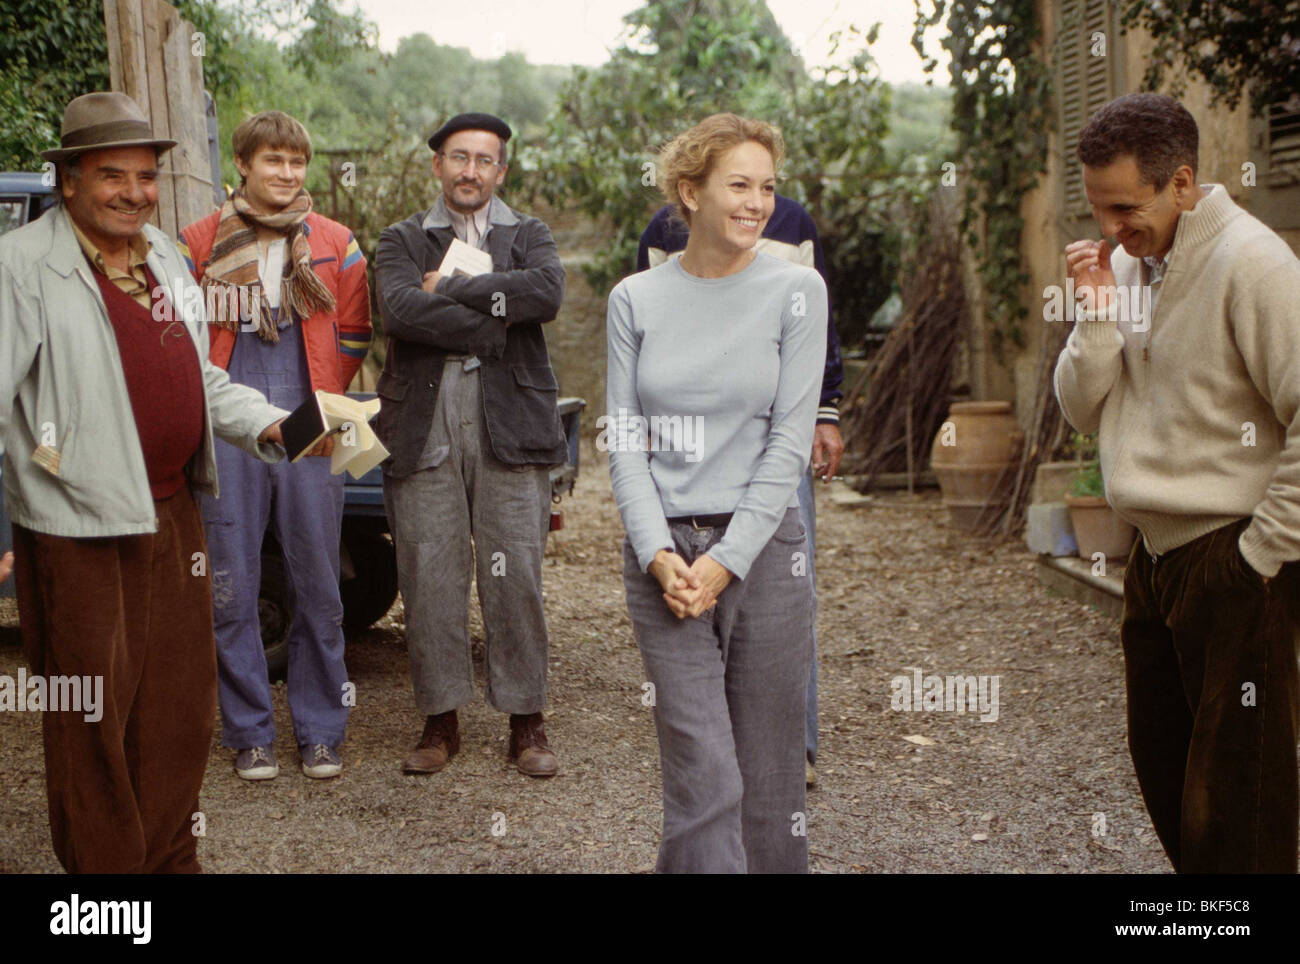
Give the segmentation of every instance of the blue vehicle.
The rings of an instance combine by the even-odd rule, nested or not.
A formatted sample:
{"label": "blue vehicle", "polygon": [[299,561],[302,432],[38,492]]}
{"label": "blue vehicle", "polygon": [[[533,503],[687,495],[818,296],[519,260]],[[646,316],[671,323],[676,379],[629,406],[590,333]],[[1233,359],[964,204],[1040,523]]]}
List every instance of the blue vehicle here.
{"label": "blue vehicle", "polygon": [[[377,467],[357,481],[345,476],[345,500],[340,549],[340,593],[344,609],[344,633],[349,636],[365,630],[389,611],[397,595],[396,561],[384,507],[381,469]],[[281,550],[272,532],[268,532],[263,543],[259,608],[261,630],[270,678],[283,680],[288,660],[288,634],[293,611],[288,597]],[[31,222],[56,202],[52,187],[40,173],[0,173],[0,234]],[[582,398],[564,398],[558,403],[568,443],[568,461],[550,470],[553,502],[572,490],[578,473],[578,444],[581,413],[586,403]],[[0,554],[12,549],[12,531],[0,491]],[[0,584],[0,596],[14,596],[12,578]],[[357,400],[374,399],[373,393],[348,393]]]}
{"label": "blue vehicle", "polygon": [[[345,500],[340,549],[340,594],[344,610],[343,630],[346,637],[363,631],[387,614],[397,595],[396,561],[384,505],[381,468],[377,467],[358,480],[345,476]],[[288,662],[288,634],[293,612],[287,596],[281,552],[272,532],[268,532],[263,544],[259,615],[270,678],[282,679]],[[563,495],[572,492],[578,474],[581,413],[587,404],[583,398],[562,398],[557,402],[569,449],[566,462],[550,470],[552,501],[558,504]],[[353,398],[364,401],[375,397],[374,393],[347,393]],[[552,513],[552,528],[558,528],[558,513]]]}
{"label": "blue vehicle", "polygon": [[53,183],[44,183],[49,179],[46,175],[31,173],[0,173],[0,234],[23,226],[39,217],[47,209],[57,202],[53,192]]}
{"label": "blue vehicle", "polygon": [[[48,177],[37,173],[20,173],[0,172],[0,234],[19,228],[35,220],[56,203],[53,186]],[[12,532],[11,523],[4,506],[2,489],[0,489],[0,555],[12,550]],[[15,594],[13,578],[11,578],[0,584],[0,596],[12,598]]]}

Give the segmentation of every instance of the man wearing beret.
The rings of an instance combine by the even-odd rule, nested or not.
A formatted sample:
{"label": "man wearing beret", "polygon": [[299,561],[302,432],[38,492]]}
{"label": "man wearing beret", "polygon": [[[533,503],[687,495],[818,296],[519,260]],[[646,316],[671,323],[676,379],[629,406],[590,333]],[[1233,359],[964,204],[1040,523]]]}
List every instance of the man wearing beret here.
{"label": "man wearing beret", "polygon": [[[472,113],[454,116],[431,137],[432,169],[443,190],[432,207],[384,230],[376,250],[376,284],[388,350],[377,390],[384,402],[375,429],[393,457],[383,466],[386,508],[396,548],[415,698],[427,721],[417,746],[402,761],[403,772],[425,774],[440,771],[459,748],[457,710],[474,695],[467,611],[472,558],[486,635],[486,701],[510,717],[509,760],[528,776],[554,776],[559,765],[543,730],[548,640],[542,605],[541,566],[550,513],[549,466],[565,461],[566,443],[556,404],[558,391],[541,325],[555,318],[564,294],[564,275],[554,240],[544,222],[513,210],[493,195],[504,179],[510,127],[492,114]],[[453,239],[489,254],[492,270],[480,273],[443,272],[439,270]]]}
{"label": "man wearing beret", "polygon": [[33,675],[69,682],[57,706],[51,684],[42,719],[50,827],[56,856],[70,873],[196,872],[198,800],[215,718],[216,672],[210,589],[202,525],[191,490],[217,494],[214,434],[269,462],[282,458],[279,423],[287,413],[211,364],[202,300],[175,243],[147,222],[158,202],[158,156],[177,142],[156,138],[140,108],[123,93],[91,93],[72,100],[64,114],[61,147],[43,154],[58,165],[60,203],[36,222],[0,237],[0,425],[6,505],[14,523],[15,579],[25,653]]}

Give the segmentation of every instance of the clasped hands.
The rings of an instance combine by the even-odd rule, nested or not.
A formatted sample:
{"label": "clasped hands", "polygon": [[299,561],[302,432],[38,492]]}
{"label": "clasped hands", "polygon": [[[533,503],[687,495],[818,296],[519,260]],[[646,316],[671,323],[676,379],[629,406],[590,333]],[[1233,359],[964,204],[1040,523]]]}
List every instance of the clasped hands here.
{"label": "clasped hands", "polygon": [[650,574],[656,578],[664,590],[663,597],[670,610],[680,619],[698,617],[716,604],[718,597],[733,578],[732,573],[705,553],[689,566],[677,552],[660,548],[649,567]]}

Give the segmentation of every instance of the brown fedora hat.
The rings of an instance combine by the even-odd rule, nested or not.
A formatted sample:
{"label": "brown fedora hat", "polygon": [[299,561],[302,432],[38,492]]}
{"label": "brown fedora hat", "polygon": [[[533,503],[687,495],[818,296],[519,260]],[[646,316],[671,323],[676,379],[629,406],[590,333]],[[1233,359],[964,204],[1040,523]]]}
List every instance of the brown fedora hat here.
{"label": "brown fedora hat", "polygon": [[57,162],[87,151],[121,147],[150,146],[158,150],[167,150],[177,145],[177,141],[154,137],[149,121],[135,101],[122,92],[93,92],[74,98],[66,107],[62,122],[60,148],[40,152],[46,160]]}

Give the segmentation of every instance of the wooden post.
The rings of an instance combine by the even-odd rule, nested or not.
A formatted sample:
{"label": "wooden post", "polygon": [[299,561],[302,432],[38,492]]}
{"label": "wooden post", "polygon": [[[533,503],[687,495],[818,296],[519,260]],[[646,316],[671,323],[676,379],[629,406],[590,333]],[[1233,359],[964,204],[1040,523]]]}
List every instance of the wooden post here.
{"label": "wooden post", "polygon": [[110,68],[115,58],[120,68],[120,75],[112,78],[113,89],[122,91],[135,100],[147,117],[150,113],[144,53],[144,32],[141,0],[104,0],[105,6],[113,4],[116,9],[115,21],[116,35],[108,34],[108,46],[111,51],[115,46],[120,49],[116,58],[110,53]]}
{"label": "wooden post", "polygon": [[913,403],[915,391],[915,369],[914,342],[915,318],[908,319],[908,337],[907,386],[905,420],[905,432],[907,487],[909,496],[915,495],[915,477],[913,427]]}
{"label": "wooden post", "polygon": [[[213,186],[209,160],[200,57],[195,54],[194,29],[171,8],[167,7],[169,14],[164,22],[163,66],[167,82],[169,135],[179,142],[169,155],[173,178],[178,230],[206,216],[213,208]],[[153,0],[160,7],[166,5]]]}
{"label": "wooden post", "polygon": [[110,79],[110,89],[115,90],[124,90],[123,71],[123,55],[122,46],[114,40],[120,36],[118,8],[116,0],[104,0],[104,9]]}
{"label": "wooden post", "polygon": [[[167,78],[164,76],[161,23],[164,5],[158,0],[142,0],[143,54],[145,65],[145,82],[148,92],[148,105],[145,109],[150,118],[155,136],[170,137]],[[180,232],[176,213],[173,159],[174,151],[163,153],[160,159],[159,199],[156,224],[173,238]]]}
{"label": "wooden post", "polygon": [[178,236],[182,228],[207,214],[213,207],[213,188],[208,159],[201,59],[202,43],[195,38],[195,28],[164,0],[103,0],[112,89],[131,96],[150,120],[155,137],[178,140],[177,146],[161,157],[159,203],[153,222],[169,236]]}

